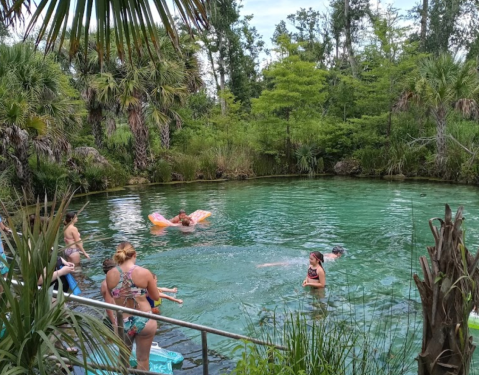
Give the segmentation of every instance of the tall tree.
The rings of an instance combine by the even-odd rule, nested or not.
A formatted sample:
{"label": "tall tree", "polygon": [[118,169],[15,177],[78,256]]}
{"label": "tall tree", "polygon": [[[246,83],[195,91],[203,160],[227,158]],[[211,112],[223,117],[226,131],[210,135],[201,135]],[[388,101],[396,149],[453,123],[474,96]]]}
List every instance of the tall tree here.
{"label": "tall tree", "polygon": [[[326,100],[325,84],[326,78],[326,72],[317,68],[315,63],[302,61],[296,52],[271,66],[263,72],[269,80],[269,87],[264,90],[259,98],[253,101],[253,111],[257,114],[266,118],[272,119],[275,124],[279,122],[284,130],[283,135],[285,142],[285,154],[288,165],[292,166],[292,126],[300,124],[302,119],[308,118],[314,113],[318,113]],[[298,48],[298,44],[286,45],[290,41],[284,36],[283,47],[294,52]]]}
{"label": "tall tree", "polygon": [[469,117],[478,113],[478,107],[475,99],[479,89],[479,79],[477,70],[474,62],[457,62],[451,54],[442,54],[437,57],[431,57],[422,61],[419,66],[419,77],[415,77],[415,82],[411,91],[405,91],[402,95],[400,103],[403,107],[412,100],[419,102],[429,110],[436,124],[436,166],[439,174],[443,174],[447,156],[447,122],[450,115],[456,109],[465,116]]}
{"label": "tall tree", "polygon": [[81,104],[77,97],[78,93],[70,86],[67,76],[63,74],[59,65],[54,61],[52,56],[43,57],[39,52],[35,52],[32,46],[28,44],[19,44],[11,46],[0,45],[0,154],[14,165],[18,179],[25,190],[29,198],[33,198],[32,177],[29,160],[35,148],[53,156],[53,148],[63,142],[58,142],[63,136],[63,128],[79,123],[82,113]]}

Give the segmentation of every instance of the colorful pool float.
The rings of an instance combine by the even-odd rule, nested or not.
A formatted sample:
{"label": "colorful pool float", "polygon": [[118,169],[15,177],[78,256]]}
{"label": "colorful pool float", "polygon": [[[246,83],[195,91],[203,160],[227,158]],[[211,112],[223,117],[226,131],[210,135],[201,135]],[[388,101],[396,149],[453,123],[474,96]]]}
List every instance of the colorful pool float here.
{"label": "colorful pool float", "polygon": [[[153,225],[162,227],[173,226],[178,226],[182,223],[173,223],[159,213],[155,212],[147,216]],[[205,219],[210,216],[211,216],[211,212],[202,210],[196,210],[188,216],[193,220],[193,225]]]}

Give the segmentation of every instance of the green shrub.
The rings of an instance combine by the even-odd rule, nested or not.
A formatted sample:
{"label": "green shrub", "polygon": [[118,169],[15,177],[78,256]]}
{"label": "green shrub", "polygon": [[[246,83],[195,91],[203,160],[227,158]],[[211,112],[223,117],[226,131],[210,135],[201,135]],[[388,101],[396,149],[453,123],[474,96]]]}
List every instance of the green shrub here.
{"label": "green shrub", "polygon": [[36,196],[44,197],[45,193],[50,198],[52,198],[56,192],[58,197],[63,197],[71,183],[69,178],[70,174],[65,165],[54,162],[56,161],[41,160],[38,164],[31,159],[30,164],[32,168],[33,176],[32,180],[33,184],[34,194]]}
{"label": "green shrub", "polygon": [[380,173],[385,167],[384,149],[380,148],[373,148],[368,146],[368,147],[358,150],[354,153],[354,157],[360,161],[361,167],[364,172],[370,174],[375,174],[378,172]]}
{"label": "green shrub", "polygon": [[258,154],[253,157],[252,163],[252,167],[253,173],[257,176],[279,175],[285,173],[284,168],[281,163],[281,159],[276,155],[262,154],[258,155]]}
{"label": "green shrub", "polygon": [[153,164],[149,167],[149,175],[150,181],[155,182],[170,182],[172,178],[172,168],[170,164],[164,159],[160,159]]}
{"label": "green shrub", "polygon": [[214,153],[210,150],[208,151],[203,153],[200,158],[200,169],[203,174],[205,179],[210,180],[216,179],[216,175],[218,167],[216,161],[216,159]]}
{"label": "green shrub", "polygon": [[227,175],[234,177],[241,176],[248,176],[253,174],[252,163],[253,165],[252,150],[248,148],[235,146],[231,147],[224,146],[222,147],[218,147],[214,149],[218,169]]}
{"label": "green shrub", "polygon": [[181,175],[184,181],[192,181],[196,179],[196,175],[198,164],[196,158],[192,156],[188,155],[178,155],[174,157],[173,171]]}

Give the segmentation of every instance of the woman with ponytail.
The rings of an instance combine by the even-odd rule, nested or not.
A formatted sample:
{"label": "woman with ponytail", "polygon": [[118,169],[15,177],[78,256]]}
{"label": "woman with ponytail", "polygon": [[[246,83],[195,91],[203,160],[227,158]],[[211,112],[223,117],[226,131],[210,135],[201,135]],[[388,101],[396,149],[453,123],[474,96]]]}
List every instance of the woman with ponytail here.
{"label": "woman with ponytail", "polygon": [[[147,299],[148,294],[154,300],[158,300],[160,297],[156,282],[151,272],[144,268],[136,265],[137,254],[131,243],[127,242],[122,242],[117,248],[113,258],[114,262],[119,265],[107,272],[106,279],[107,287],[117,305],[135,309],[144,312],[151,312],[151,307]],[[156,332],[157,326],[156,321],[143,317],[135,316],[124,313],[124,327],[126,340],[126,344],[131,348],[135,340],[136,342],[136,353],[138,365],[137,369],[149,371],[149,358],[151,345]]]}
{"label": "woman with ponytail", "polygon": [[309,258],[310,266],[309,266],[306,278],[303,282],[303,287],[310,286],[314,288],[324,288],[326,284],[326,279],[325,272],[322,266],[324,262],[324,258],[322,253],[318,251],[313,251],[315,252],[311,252]]}
{"label": "woman with ponytail", "polygon": [[84,254],[86,258],[90,258],[84,249],[82,243],[79,232],[75,225],[78,219],[76,212],[68,212],[65,217],[64,226],[65,224],[64,235],[64,239],[66,246],[64,253],[66,258],[68,262],[72,262],[76,266],[80,264],[80,251]]}

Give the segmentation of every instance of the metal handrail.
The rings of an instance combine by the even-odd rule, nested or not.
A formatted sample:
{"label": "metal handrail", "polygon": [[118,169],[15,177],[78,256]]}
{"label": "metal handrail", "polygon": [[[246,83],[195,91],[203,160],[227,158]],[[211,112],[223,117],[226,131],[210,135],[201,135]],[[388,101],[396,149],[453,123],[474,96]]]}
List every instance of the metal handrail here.
{"label": "metal handrail", "polygon": [[[118,317],[117,321],[119,325],[119,331],[123,331],[123,319],[121,318],[124,313],[137,316],[145,317],[152,320],[161,321],[180,326],[200,331],[201,332],[202,348],[203,370],[203,375],[208,375],[208,355],[207,338],[206,333],[210,333],[238,340],[246,340],[256,344],[272,347],[281,350],[288,350],[286,347],[260,340],[250,337],[221,330],[198,324],[188,322],[163,316],[116,305],[83,297],[76,296],[72,294],[64,293],[65,299],[76,302],[84,305],[106,309],[116,311]],[[12,284],[18,285],[20,282],[12,279]],[[53,290],[53,296],[57,296],[59,291]]]}

